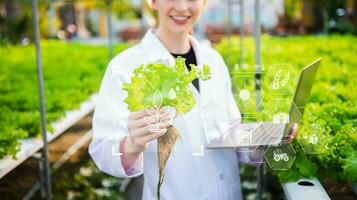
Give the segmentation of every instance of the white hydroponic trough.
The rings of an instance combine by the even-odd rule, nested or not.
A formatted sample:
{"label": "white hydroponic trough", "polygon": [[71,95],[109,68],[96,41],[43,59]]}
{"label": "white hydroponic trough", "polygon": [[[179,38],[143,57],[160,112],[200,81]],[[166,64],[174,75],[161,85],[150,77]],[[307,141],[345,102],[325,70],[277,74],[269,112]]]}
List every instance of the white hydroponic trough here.
{"label": "white hydroponic trough", "polygon": [[[50,142],[56,138],[87,115],[93,111],[95,107],[95,103],[97,98],[97,94],[93,94],[88,100],[84,102],[80,105],[79,109],[71,111],[66,112],[64,116],[60,119],[52,124],[53,132],[47,134],[47,141]],[[37,138],[31,138],[20,140],[21,145],[21,149],[16,155],[17,159],[13,159],[11,156],[7,156],[0,161],[0,179],[10,172],[27,159],[34,154],[43,147],[43,140],[39,137]]]}
{"label": "white hydroponic trough", "polygon": [[298,200],[304,199],[325,200],[330,200],[330,198],[327,193],[322,186],[318,179],[314,178],[312,179],[301,179],[298,181],[294,183],[287,183],[283,184],[283,189],[288,200]]}

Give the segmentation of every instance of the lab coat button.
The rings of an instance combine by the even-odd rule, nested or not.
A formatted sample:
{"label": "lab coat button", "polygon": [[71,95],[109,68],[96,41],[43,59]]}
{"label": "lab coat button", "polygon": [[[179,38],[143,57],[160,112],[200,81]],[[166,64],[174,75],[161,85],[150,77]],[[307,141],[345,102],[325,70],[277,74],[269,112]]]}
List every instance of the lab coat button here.
{"label": "lab coat button", "polygon": [[224,175],[223,174],[219,174],[219,176],[220,180],[224,180]]}

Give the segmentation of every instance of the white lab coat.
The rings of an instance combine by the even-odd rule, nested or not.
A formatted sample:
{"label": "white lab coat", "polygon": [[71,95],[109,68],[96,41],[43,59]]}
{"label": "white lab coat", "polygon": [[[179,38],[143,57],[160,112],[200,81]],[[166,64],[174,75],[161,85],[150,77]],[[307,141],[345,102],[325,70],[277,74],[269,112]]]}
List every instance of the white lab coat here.
{"label": "white lab coat", "polygon": [[[238,160],[249,162],[248,153],[237,153],[234,148],[213,150],[203,148],[207,141],[221,134],[224,130],[228,121],[241,119],[241,115],[234,100],[231,90],[231,82],[227,68],[220,54],[211,48],[200,44],[197,40],[190,36],[190,42],[195,51],[198,67],[207,64],[211,67],[212,77],[209,81],[199,80],[200,93],[191,83],[190,87],[196,99],[196,105],[191,111],[181,116],[177,116],[174,121],[174,125],[181,134],[181,138],[176,143],[172,154],[168,160],[165,170],[164,182],[161,188],[161,199],[166,200],[236,200],[242,199]],[[134,177],[144,174],[143,200],[149,200],[156,199],[156,190],[158,179],[157,144],[156,140],[149,143],[149,147],[143,154],[143,159],[138,161],[131,167],[125,171],[122,165],[119,153],[119,141],[128,134],[127,123],[129,112],[127,105],[123,101],[126,97],[126,92],[122,90],[123,83],[129,82],[133,70],[142,64],[161,61],[174,64],[174,58],[150,29],[140,43],[124,51],[111,60],[104,76],[99,93],[99,97],[96,107],[93,120],[93,139],[89,148],[89,152],[99,169],[106,173],[121,178]]]}

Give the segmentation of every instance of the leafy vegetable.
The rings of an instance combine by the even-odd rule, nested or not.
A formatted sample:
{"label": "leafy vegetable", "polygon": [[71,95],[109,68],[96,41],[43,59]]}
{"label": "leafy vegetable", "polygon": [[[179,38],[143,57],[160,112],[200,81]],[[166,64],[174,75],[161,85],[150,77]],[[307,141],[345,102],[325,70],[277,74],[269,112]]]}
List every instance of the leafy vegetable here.
{"label": "leafy vegetable", "polygon": [[129,110],[133,112],[138,111],[147,107],[155,107],[154,96],[157,91],[161,94],[162,100],[161,106],[171,106],[176,108],[178,114],[182,114],[188,112],[195,104],[194,96],[188,86],[194,79],[199,78],[206,80],[210,78],[210,73],[208,65],[203,65],[202,71],[195,66],[191,65],[191,71],[188,72],[186,67],[184,58],[178,57],[175,61],[175,65],[171,67],[165,64],[159,63],[151,63],[146,65],[142,65],[134,70],[130,85],[127,83],[123,85],[123,89],[127,91],[128,95],[125,101],[128,104]]}
{"label": "leafy vegetable", "polygon": [[[178,114],[184,114],[191,110],[195,104],[195,99],[191,91],[188,86],[194,79],[199,78],[207,81],[210,77],[210,70],[207,65],[203,65],[202,70],[191,64],[191,71],[188,71],[185,62],[185,58],[178,57],[175,61],[175,66],[170,66],[160,63],[150,63],[146,65],[142,65],[135,69],[131,78],[131,83],[127,83],[123,85],[123,89],[127,91],[128,95],[125,101],[128,105],[130,111],[133,112],[148,108],[155,108],[168,106],[176,108]],[[158,138],[157,152],[158,156],[159,176],[157,191],[157,198],[160,199],[160,188],[164,179],[164,168],[176,141],[180,136],[177,130],[173,127],[169,127],[166,133],[162,136]]]}

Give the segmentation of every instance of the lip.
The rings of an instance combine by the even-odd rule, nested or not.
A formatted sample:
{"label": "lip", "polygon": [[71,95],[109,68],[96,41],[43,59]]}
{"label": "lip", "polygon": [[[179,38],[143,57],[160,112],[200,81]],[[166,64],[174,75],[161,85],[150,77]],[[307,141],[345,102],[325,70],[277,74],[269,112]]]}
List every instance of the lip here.
{"label": "lip", "polygon": [[170,17],[174,22],[175,24],[180,25],[185,25],[191,17],[192,16],[170,16]]}

